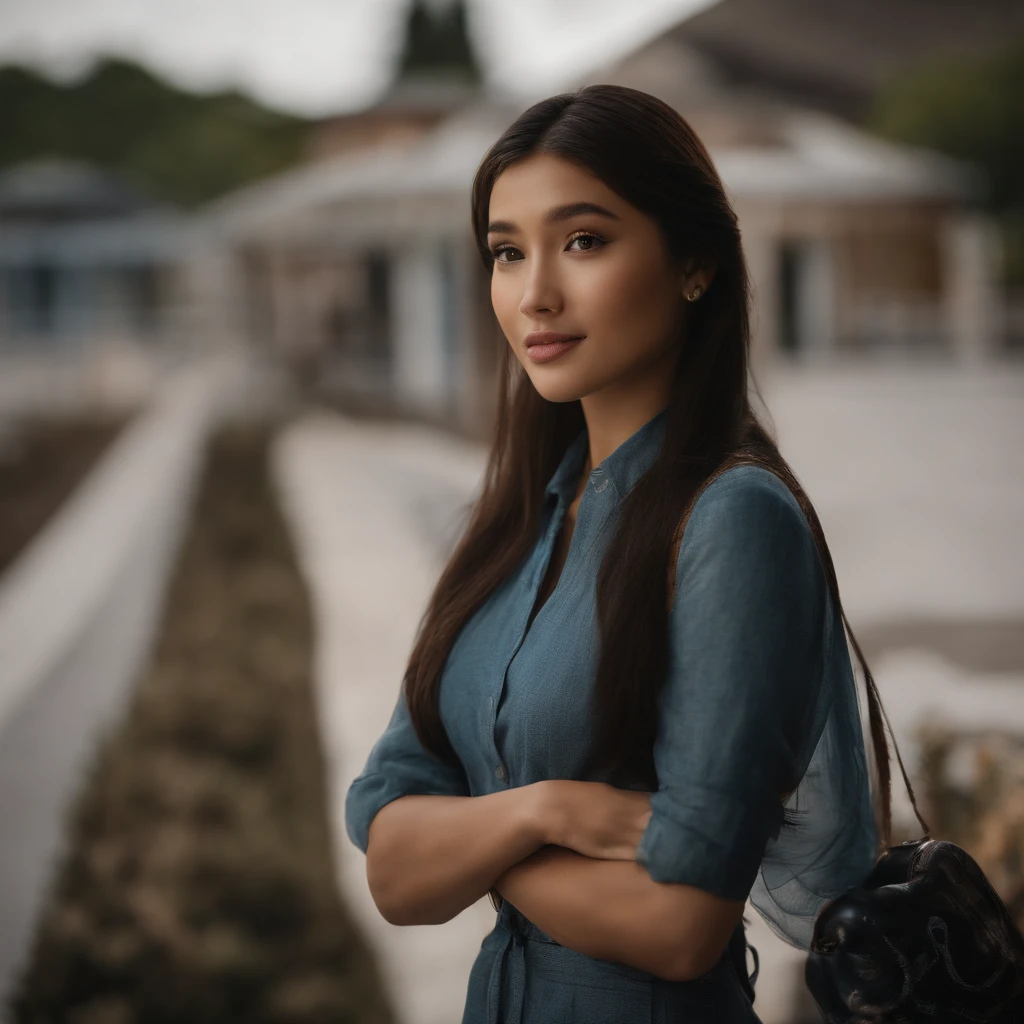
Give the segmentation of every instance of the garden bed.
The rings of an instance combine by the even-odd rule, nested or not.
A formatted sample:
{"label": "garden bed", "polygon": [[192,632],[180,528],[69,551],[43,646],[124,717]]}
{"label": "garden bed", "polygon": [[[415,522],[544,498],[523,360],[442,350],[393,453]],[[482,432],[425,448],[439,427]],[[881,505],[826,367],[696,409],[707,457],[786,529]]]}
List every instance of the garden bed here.
{"label": "garden bed", "polygon": [[69,818],[68,845],[27,962],[8,1004],[11,1024],[286,1024],[389,1024],[394,1019],[374,962],[337,892],[312,679],[312,627],[308,598],[269,476],[268,446],[278,424],[258,423],[223,427],[212,439],[153,653],[123,721],[105,738]]}
{"label": "garden bed", "polygon": [[0,574],[4,571],[49,521],[84,479],[131,417],[122,414],[99,417],[72,417],[24,420],[4,427],[0,435]]}

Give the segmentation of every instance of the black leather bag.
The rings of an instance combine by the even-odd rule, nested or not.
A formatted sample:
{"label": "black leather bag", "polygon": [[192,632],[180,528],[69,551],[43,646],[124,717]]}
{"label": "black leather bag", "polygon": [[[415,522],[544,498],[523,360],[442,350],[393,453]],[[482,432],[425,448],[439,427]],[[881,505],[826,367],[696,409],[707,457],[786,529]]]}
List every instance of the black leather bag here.
{"label": "black leather bag", "polygon": [[887,849],[862,885],[824,905],[817,915],[804,980],[827,1024],[938,1024],[1024,1024],[1024,940],[1004,904],[976,862],[960,846],[926,836]]}

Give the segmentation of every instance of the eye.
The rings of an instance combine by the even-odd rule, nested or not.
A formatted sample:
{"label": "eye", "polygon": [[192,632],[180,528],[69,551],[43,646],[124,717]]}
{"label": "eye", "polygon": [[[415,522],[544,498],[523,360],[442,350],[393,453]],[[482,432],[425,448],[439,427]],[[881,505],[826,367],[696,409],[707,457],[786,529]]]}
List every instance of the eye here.
{"label": "eye", "polygon": [[[589,244],[571,251],[580,252],[589,252],[601,247],[606,244],[606,240],[601,236],[589,231],[580,230],[570,237],[567,247],[578,241],[582,240]],[[520,261],[511,259],[502,259],[501,254],[507,251],[514,252],[520,251],[515,247],[509,244],[493,246],[490,251],[496,263],[510,263]]]}
{"label": "eye", "polygon": [[500,254],[506,251],[515,251],[515,247],[510,245],[500,245],[491,248],[490,251],[496,262],[508,263],[513,261],[500,259]]}
{"label": "eye", "polygon": [[[586,240],[591,243],[584,248],[575,250],[578,252],[582,251],[589,252],[604,245],[605,241],[602,237],[586,231],[581,231],[571,237],[570,241],[570,245],[577,241]],[[598,242],[596,246],[592,243]]]}

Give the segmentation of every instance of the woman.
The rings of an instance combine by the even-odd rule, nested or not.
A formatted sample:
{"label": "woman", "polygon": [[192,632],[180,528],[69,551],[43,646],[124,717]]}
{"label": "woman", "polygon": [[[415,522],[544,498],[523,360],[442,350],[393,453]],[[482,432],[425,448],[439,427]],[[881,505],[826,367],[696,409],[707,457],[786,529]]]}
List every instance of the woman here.
{"label": "woman", "polygon": [[383,917],[395,924],[443,923],[490,892],[501,909],[470,973],[463,1024],[598,1024],[756,1021],[745,961],[743,910],[747,896],[781,937],[805,949],[822,902],[862,881],[889,840],[889,761],[877,696],[863,657],[880,785],[880,830],[876,828],[853,676],[833,566],[814,509],[748,401],[748,279],[737,222],[711,160],[687,122],[661,100],[631,89],[598,84],[544,100],[525,111],[485,155],[472,187],[472,221],[504,341],[496,426],[481,495],[426,608],[393,716],[345,799],[347,835],[367,854],[367,881]]}

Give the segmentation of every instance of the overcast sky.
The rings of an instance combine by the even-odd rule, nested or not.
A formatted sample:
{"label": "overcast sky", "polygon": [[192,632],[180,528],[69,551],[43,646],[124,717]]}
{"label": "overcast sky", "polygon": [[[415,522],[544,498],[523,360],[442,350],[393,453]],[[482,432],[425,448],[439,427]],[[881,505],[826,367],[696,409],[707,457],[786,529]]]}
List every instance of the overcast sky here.
{"label": "overcast sky", "polygon": [[[320,115],[358,108],[371,102],[389,82],[410,0],[0,0],[0,62],[25,61],[65,80],[82,74],[96,54],[115,53],[134,57],[181,86],[202,89],[238,85],[270,105],[304,114]],[[557,91],[565,78],[585,71],[627,50],[715,0],[468,0],[470,28],[493,81],[523,94]]]}

